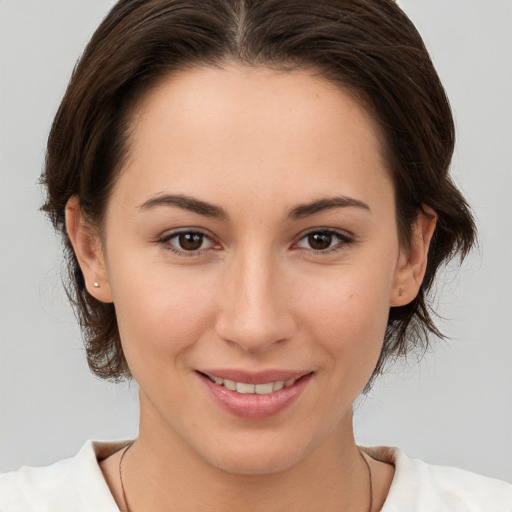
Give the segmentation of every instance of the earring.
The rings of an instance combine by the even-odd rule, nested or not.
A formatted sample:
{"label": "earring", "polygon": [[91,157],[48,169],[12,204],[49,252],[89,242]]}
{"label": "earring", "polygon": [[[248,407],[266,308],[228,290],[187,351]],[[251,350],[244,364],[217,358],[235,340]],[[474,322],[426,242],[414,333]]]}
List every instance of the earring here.
{"label": "earring", "polygon": [[99,288],[100,286],[98,282],[93,282],[93,286],[96,288]]}

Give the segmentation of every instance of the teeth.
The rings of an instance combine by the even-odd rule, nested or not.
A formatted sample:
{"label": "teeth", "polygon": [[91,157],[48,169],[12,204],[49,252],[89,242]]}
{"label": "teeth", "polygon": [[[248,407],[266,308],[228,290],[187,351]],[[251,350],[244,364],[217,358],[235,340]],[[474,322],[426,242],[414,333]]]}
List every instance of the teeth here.
{"label": "teeth", "polygon": [[255,385],[253,384],[249,384],[238,382],[236,384],[236,390],[238,393],[249,394],[253,394],[255,391]]}
{"label": "teeth", "polygon": [[255,385],[255,393],[258,394],[267,394],[271,393],[274,389],[274,383],[270,382],[270,383],[263,384],[259,384]]}
{"label": "teeth", "polygon": [[296,379],[292,378],[293,379],[289,379],[284,382],[284,387],[288,387],[292,386],[295,383]]}
{"label": "teeth", "polygon": [[283,389],[285,383],[283,382],[285,381],[278,381],[274,383],[273,390],[276,391]]}
{"label": "teeth", "polygon": [[207,375],[209,379],[219,385],[222,385],[229,390],[244,394],[258,394],[262,395],[271,393],[293,385],[296,382],[297,378],[292,378],[285,381],[279,381],[260,384],[251,384],[224,379],[218,377]]}
{"label": "teeth", "polygon": [[236,390],[236,383],[233,381],[229,381],[231,380],[224,379],[223,384],[227,389],[234,391]]}

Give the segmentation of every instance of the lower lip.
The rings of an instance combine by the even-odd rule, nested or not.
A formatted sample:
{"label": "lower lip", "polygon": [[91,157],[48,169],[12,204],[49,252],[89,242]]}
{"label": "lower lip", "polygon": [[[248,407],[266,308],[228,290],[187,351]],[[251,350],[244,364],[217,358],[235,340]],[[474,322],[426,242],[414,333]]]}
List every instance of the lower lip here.
{"label": "lower lip", "polygon": [[255,420],[263,420],[276,416],[290,406],[301,394],[312,376],[312,373],[302,377],[291,386],[265,395],[253,394],[244,394],[229,390],[223,386],[216,384],[200,374],[198,374],[201,380],[204,384],[217,404],[230,413],[241,418]]}

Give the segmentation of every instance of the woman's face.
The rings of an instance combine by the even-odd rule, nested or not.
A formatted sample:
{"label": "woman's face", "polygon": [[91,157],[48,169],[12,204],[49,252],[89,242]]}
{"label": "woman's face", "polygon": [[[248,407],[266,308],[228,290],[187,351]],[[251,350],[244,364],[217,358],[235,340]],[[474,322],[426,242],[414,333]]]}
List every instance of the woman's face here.
{"label": "woman's face", "polygon": [[347,94],[305,71],[286,72],[230,65],[223,69],[199,68],[167,78],[142,101],[134,117],[129,156],[114,187],[105,218],[102,256],[106,270],[100,290],[90,290],[114,302],[123,346],[132,374],[140,386],[141,434],[156,439],[170,439],[184,450],[217,467],[240,473],[264,473],[284,469],[311,455],[339,444],[351,436],[351,406],[371,376],[381,350],[390,304],[397,304],[397,289],[408,262],[398,243],[393,188],[379,148],[377,130],[370,116]]}

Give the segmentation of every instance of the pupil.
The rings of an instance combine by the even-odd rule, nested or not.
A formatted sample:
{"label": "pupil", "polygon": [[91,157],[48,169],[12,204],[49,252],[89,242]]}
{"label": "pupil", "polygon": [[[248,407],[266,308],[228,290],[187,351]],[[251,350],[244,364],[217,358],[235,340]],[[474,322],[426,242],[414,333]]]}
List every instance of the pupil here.
{"label": "pupil", "polygon": [[197,250],[201,247],[203,239],[203,235],[199,233],[184,233],[179,235],[179,244],[182,249],[189,251]]}
{"label": "pupil", "polygon": [[332,235],[327,233],[313,233],[308,236],[308,241],[311,247],[316,250],[323,250],[329,248],[331,244],[332,240]]}

